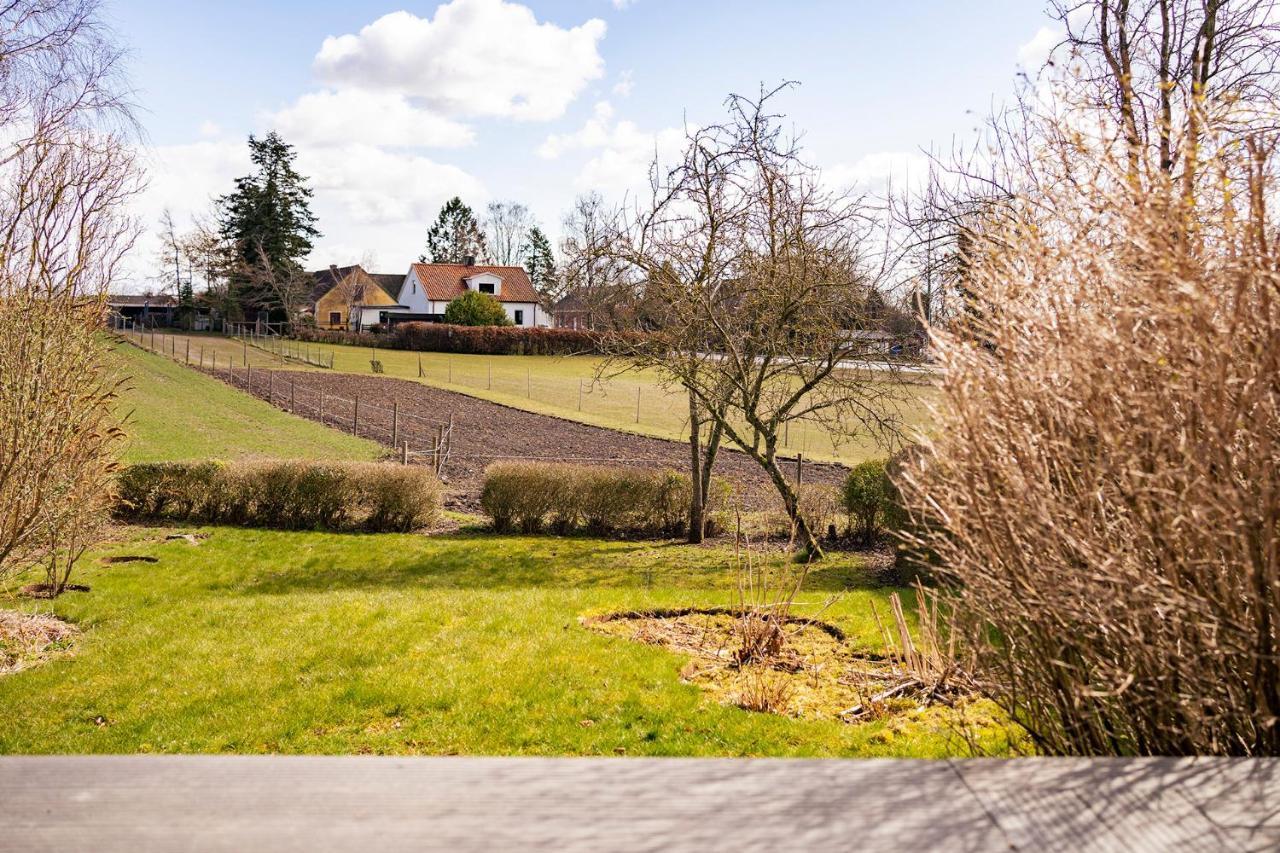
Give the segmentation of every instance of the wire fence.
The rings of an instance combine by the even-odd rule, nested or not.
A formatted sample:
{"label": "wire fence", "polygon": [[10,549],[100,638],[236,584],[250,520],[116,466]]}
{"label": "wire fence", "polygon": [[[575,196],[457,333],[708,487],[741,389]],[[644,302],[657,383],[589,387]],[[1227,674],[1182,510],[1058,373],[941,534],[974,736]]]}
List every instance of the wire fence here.
{"label": "wire fence", "polygon": [[228,336],[241,342],[246,346],[251,346],[274,355],[282,361],[290,361],[326,369],[334,369],[334,353],[330,351],[326,353],[318,347],[314,347],[309,343],[287,338],[270,331],[263,333],[258,331],[256,327],[240,324],[231,326],[228,331]]}
{"label": "wire fence", "polygon": [[204,347],[192,348],[191,339],[140,329],[122,329],[125,339],[147,351],[168,357],[191,366],[197,366],[282,410],[349,432],[354,436],[389,444],[399,455],[402,463],[420,462],[430,465],[437,475],[443,475],[452,455],[454,428],[452,413],[439,421],[402,411],[398,400],[393,400],[390,408],[356,397],[346,398],[304,385],[298,386],[296,371],[279,371],[245,364],[239,367],[230,355],[223,364],[213,351],[206,362]]}
{"label": "wire fence", "polygon": [[[257,377],[274,366],[316,367],[357,376],[381,373],[394,378],[413,379],[450,390],[475,389],[479,397],[515,407],[536,411],[607,427],[682,440],[688,435],[687,403],[659,384],[563,376],[556,361],[531,363],[521,359],[316,345],[259,332],[250,327],[231,328],[226,336],[125,328],[122,333],[141,348],[163,354],[180,362],[225,376],[232,372],[238,377],[249,370]],[[802,421],[786,422],[778,435],[780,456],[836,460],[848,464],[879,453],[856,437],[837,444],[821,425]],[[549,367],[539,375],[539,366]],[[499,454],[483,456],[495,460]]]}

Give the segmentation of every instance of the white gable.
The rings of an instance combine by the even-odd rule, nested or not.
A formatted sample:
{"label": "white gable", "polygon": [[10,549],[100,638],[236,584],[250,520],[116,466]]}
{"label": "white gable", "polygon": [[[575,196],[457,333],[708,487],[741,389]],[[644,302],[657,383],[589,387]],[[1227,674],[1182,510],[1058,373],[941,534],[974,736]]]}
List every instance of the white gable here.
{"label": "white gable", "polygon": [[497,295],[501,293],[501,277],[491,272],[483,272],[464,278],[465,285],[468,290],[490,293]]}

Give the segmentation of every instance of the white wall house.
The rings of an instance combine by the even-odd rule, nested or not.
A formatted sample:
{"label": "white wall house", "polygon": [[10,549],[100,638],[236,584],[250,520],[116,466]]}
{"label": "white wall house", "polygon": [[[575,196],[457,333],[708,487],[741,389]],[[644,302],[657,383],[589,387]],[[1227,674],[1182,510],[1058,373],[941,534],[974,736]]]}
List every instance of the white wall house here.
{"label": "white wall house", "polygon": [[549,324],[539,304],[538,297],[524,269],[518,266],[503,266],[468,264],[433,264],[417,263],[412,265],[401,287],[397,301],[408,315],[442,315],[449,302],[468,291],[474,291],[491,295],[500,302],[514,325],[528,327]]}

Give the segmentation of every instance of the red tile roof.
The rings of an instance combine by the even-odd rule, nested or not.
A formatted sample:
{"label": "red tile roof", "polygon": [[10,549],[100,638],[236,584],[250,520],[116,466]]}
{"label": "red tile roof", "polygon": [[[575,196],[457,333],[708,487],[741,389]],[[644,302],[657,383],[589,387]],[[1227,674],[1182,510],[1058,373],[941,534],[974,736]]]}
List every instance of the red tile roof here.
{"label": "red tile roof", "polygon": [[538,296],[523,267],[515,266],[444,264],[414,263],[412,269],[423,286],[426,296],[432,301],[449,301],[467,292],[464,279],[483,273],[491,273],[501,278],[500,292],[494,296],[501,302],[538,302]]}

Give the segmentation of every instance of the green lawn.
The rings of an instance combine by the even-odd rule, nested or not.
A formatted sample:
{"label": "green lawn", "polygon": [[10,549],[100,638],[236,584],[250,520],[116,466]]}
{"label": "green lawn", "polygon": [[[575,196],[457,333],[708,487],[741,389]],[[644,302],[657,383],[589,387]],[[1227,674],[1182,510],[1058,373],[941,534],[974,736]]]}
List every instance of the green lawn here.
{"label": "green lawn", "polygon": [[283,412],[218,381],[158,355],[147,353],[124,343],[115,347],[121,373],[129,379],[119,404],[120,411],[131,415],[125,429],[130,438],[123,457],[129,462],[185,460],[210,458],[229,459],[252,457],[372,460],[382,455],[383,449],[374,442],[356,438]]}
{"label": "green lawn", "polygon": [[[377,350],[376,356],[388,376],[418,380],[420,364],[424,383],[519,408],[601,426],[679,440],[687,439],[687,401],[678,391],[665,387],[657,371],[634,371],[599,382],[594,381],[601,359],[590,356],[488,356]],[[240,369],[246,362],[254,368],[310,369],[297,362],[284,362],[271,353],[218,335],[154,335],[154,347],[178,359]],[[786,433],[783,453],[803,452],[812,459],[841,461],[849,465],[885,453],[867,438],[852,437],[836,446],[818,426],[794,426]],[[373,350],[348,346],[312,345],[313,351],[333,355],[335,371],[372,375]],[[931,392],[925,384],[908,388],[898,410],[908,427],[923,428],[928,421],[923,402]],[[151,347],[153,336],[144,335],[138,340]]]}
{"label": "green lawn", "polygon": [[[632,608],[732,603],[734,580],[728,551],[687,546],[544,537],[349,535],[211,529],[205,542],[163,541],[165,531],[130,528],[118,540],[87,557],[77,578],[92,591],[64,594],[51,608],[84,629],[71,655],[0,679],[0,753],[214,752],[643,755],[964,755],[963,741],[939,715],[861,724],[799,720],[722,706],[678,677],[684,658],[662,649],[595,633],[579,625],[579,616]],[[803,601],[809,611],[836,592],[842,596],[822,617],[844,627],[855,643],[873,650],[881,646],[868,603],[886,613],[888,590],[867,586],[854,557],[832,559],[813,575]],[[104,564],[98,558],[112,554],[152,555],[160,561]],[[983,737],[998,751],[1004,731],[989,722]],[[50,607],[0,599],[0,607]]]}

